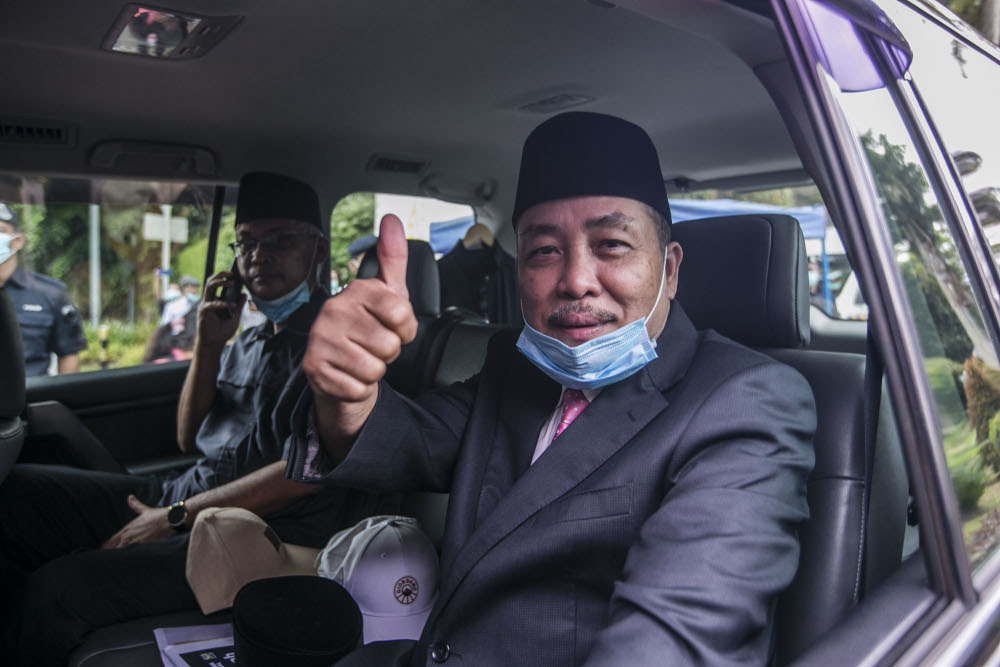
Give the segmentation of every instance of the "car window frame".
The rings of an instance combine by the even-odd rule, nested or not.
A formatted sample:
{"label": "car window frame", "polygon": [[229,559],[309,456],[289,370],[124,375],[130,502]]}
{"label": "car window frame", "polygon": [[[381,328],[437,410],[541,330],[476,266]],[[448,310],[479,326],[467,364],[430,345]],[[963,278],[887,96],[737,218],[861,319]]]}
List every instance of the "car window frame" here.
{"label": "car window frame", "polygon": [[[893,259],[893,247],[879,203],[875,183],[862,149],[830,87],[821,56],[811,38],[808,21],[799,0],[771,0],[776,22],[804,101],[809,123],[817,138],[828,187],[840,215],[838,229],[849,258],[863,286],[869,307],[869,328],[882,359],[913,492],[921,515],[921,551],[927,566],[928,588],[923,613],[900,618],[893,629],[899,640],[867,646],[867,658],[875,662],[899,658],[919,660],[949,648],[946,637],[961,619],[981,628],[996,619],[995,611],[976,621],[967,613],[980,600],[972,575],[960,527],[960,517],[944,453],[934,399],[922,367],[923,360],[911,309]],[[885,73],[892,71],[882,51],[868,38],[865,49],[888,84],[900,116],[920,146],[920,158],[931,180],[932,191],[939,197],[946,223],[963,238],[971,258],[981,252],[981,246],[971,240],[961,215],[967,204],[956,201],[963,191],[953,178],[957,171],[940,171],[946,161],[940,141],[925,134],[915,114],[920,107],[908,103],[900,81]],[[980,294],[986,294],[984,320],[996,348],[997,338],[996,280],[987,282],[978,257],[968,278]],[[995,553],[984,567],[993,569],[999,559]],[[991,590],[992,598],[1000,602],[1000,592]]]}

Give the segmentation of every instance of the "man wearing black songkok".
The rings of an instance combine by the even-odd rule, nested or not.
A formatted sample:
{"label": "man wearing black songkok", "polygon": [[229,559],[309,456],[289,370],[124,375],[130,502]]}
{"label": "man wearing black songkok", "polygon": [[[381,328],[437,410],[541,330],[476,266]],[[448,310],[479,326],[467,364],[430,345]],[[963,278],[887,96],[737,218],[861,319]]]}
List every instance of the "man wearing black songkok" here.
{"label": "man wearing black songkok", "polygon": [[[288,458],[290,478],[376,489],[424,489],[450,492],[437,598],[418,642],[372,644],[344,659],[338,666],[405,664],[411,667],[455,661],[465,665],[759,665],[768,662],[776,595],[791,582],[799,560],[796,526],[808,516],[804,485],[813,462],[814,404],[808,384],[796,371],[710,331],[698,331],[676,300],[682,251],[672,237],[665,190],[654,144],[640,127],[612,116],[575,112],[552,117],[534,130],[525,142],[512,220],[517,235],[519,292],[526,327],[493,337],[479,375],[409,401],[374,374],[418,329],[403,289],[407,257],[401,222],[392,215],[382,220],[378,245],[380,277],[355,281],[320,313],[302,365],[311,387],[297,401]],[[365,340],[354,346],[350,333],[367,321]],[[409,653],[400,662],[390,662],[384,653]]]}
{"label": "man wearing black songkok", "polygon": [[284,175],[256,172],[242,177],[237,204],[235,255],[238,273],[259,310],[268,316],[268,322],[241,332],[231,345],[246,296],[234,290],[236,300],[224,300],[223,290],[234,285],[235,275],[224,271],[209,277],[198,311],[195,348],[178,406],[177,435],[180,450],[202,457],[188,469],[165,478],[96,472],[51,465],[17,465],[0,488],[0,597],[5,601],[1,653],[9,665],[64,665],[69,651],[94,629],[130,619],[198,607],[184,576],[189,529],[200,510],[212,506],[244,507],[264,517],[282,540],[295,544],[321,547],[332,533],[370,515],[395,511],[395,498],[299,483],[284,479],[283,445],[288,427],[271,413],[291,373],[301,362],[311,325],[328,295],[319,276],[329,249],[323,234],[317,195],[309,185]]}

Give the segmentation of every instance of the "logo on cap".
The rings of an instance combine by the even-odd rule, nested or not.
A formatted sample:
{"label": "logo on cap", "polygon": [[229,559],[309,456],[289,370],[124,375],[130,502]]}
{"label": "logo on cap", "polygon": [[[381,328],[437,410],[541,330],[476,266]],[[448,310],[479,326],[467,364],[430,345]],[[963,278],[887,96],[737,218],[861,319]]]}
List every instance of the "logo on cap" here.
{"label": "logo on cap", "polygon": [[417,599],[419,588],[417,581],[412,577],[408,576],[404,576],[397,581],[394,588],[394,595],[398,602],[405,604],[411,604]]}

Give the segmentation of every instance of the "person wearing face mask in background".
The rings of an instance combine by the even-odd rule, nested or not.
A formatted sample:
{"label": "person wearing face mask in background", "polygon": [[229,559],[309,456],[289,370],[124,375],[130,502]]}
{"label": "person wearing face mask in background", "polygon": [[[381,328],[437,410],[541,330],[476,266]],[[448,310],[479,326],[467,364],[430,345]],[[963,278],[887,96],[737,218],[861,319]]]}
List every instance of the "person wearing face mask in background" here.
{"label": "person wearing face mask in background", "polygon": [[551,117],[531,132],[524,145],[513,214],[523,331],[495,334],[479,375],[410,401],[384,382],[385,367],[417,333],[405,286],[407,247],[399,218],[383,218],[378,246],[379,277],[354,281],[324,309],[313,328],[302,368],[308,384],[293,407],[288,474],[292,479],[366,488],[448,491],[450,495],[442,550],[439,594],[418,642],[367,645],[336,665],[431,665],[455,658],[464,665],[766,665],[770,654],[776,596],[791,583],[799,562],[798,526],[807,519],[806,480],[813,465],[814,401],[809,385],[797,371],[710,331],[697,331],[675,298],[681,274],[681,246],[671,240],[670,213],[656,148],[643,129],[625,120],[601,114],[572,112]]}
{"label": "person wearing face mask in background", "polygon": [[230,346],[246,296],[237,292],[234,299],[223,298],[225,288],[235,286],[237,276],[227,271],[210,276],[197,310],[195,345],[178,406],[177,439],[181,451],[202,455],[192,467],[170,478],[105,473],[48,465],[16,465],[0,488],[0,598],[4,599],[0,652],[8,665],[64,665],[69,651],[92,630],[129,619],[198,607],[184,575],[189,529],[200,511],[208,507],[241,507],[261,516],[284,542],[320,548],[333,533],[372,515],[398,513],[398,498],[289,481],[284,476],[283,447],[288,425],[272,418],[272,410],[291,372],[301,364],[311,325],[328,296],[322,261],[330,254],[323,234],[317,195],[309,185],[284,175],[256,172],[242,177],[237,202],[235,254],[239,277],[268,321],[242,332]]}
{"label": "person wearing face mask in background", "polygon": [[78,311],[70,300],[64,283],[19,266],[18,253],[25,245],[25,237],[19,226],[16,213],[5,204],[0,203],[0,282],[12,300],[21,331],[25,362],[25,372],[28,377],[46,375],[51,363],[51,355],[55,353],[57,374],[75,373],[79,370],[79,352],[87,347]]}
{"label": "person wearing face mask in background", "polygon": [[183,317],[190,311],[197,306],[201,296],[201,285],[197,279],[188,275],[181,277],[176,293],[169,286],[165,295],[167,299],[162,312],[160,320],[161,326]]}

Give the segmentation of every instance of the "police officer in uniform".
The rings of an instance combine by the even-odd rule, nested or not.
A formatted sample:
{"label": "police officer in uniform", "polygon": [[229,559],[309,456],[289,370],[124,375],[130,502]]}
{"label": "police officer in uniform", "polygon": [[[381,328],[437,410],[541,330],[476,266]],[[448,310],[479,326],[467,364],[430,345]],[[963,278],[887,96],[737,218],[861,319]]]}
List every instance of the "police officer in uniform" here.
{"label": "police officer in uniform", "polygon": [[87,347],[78,312],[70,300],[64,283],[18,266],[17,252],[25,246],[24,234],[19,230],[16,214],[7,206],[0,202],[0,286],[4,287],[14,305],[22,335],[26,376],[45,375],[50,364],[50,353],[55,353],[58,359],[58,374],[75,372],[79,370],[78,352]]}

